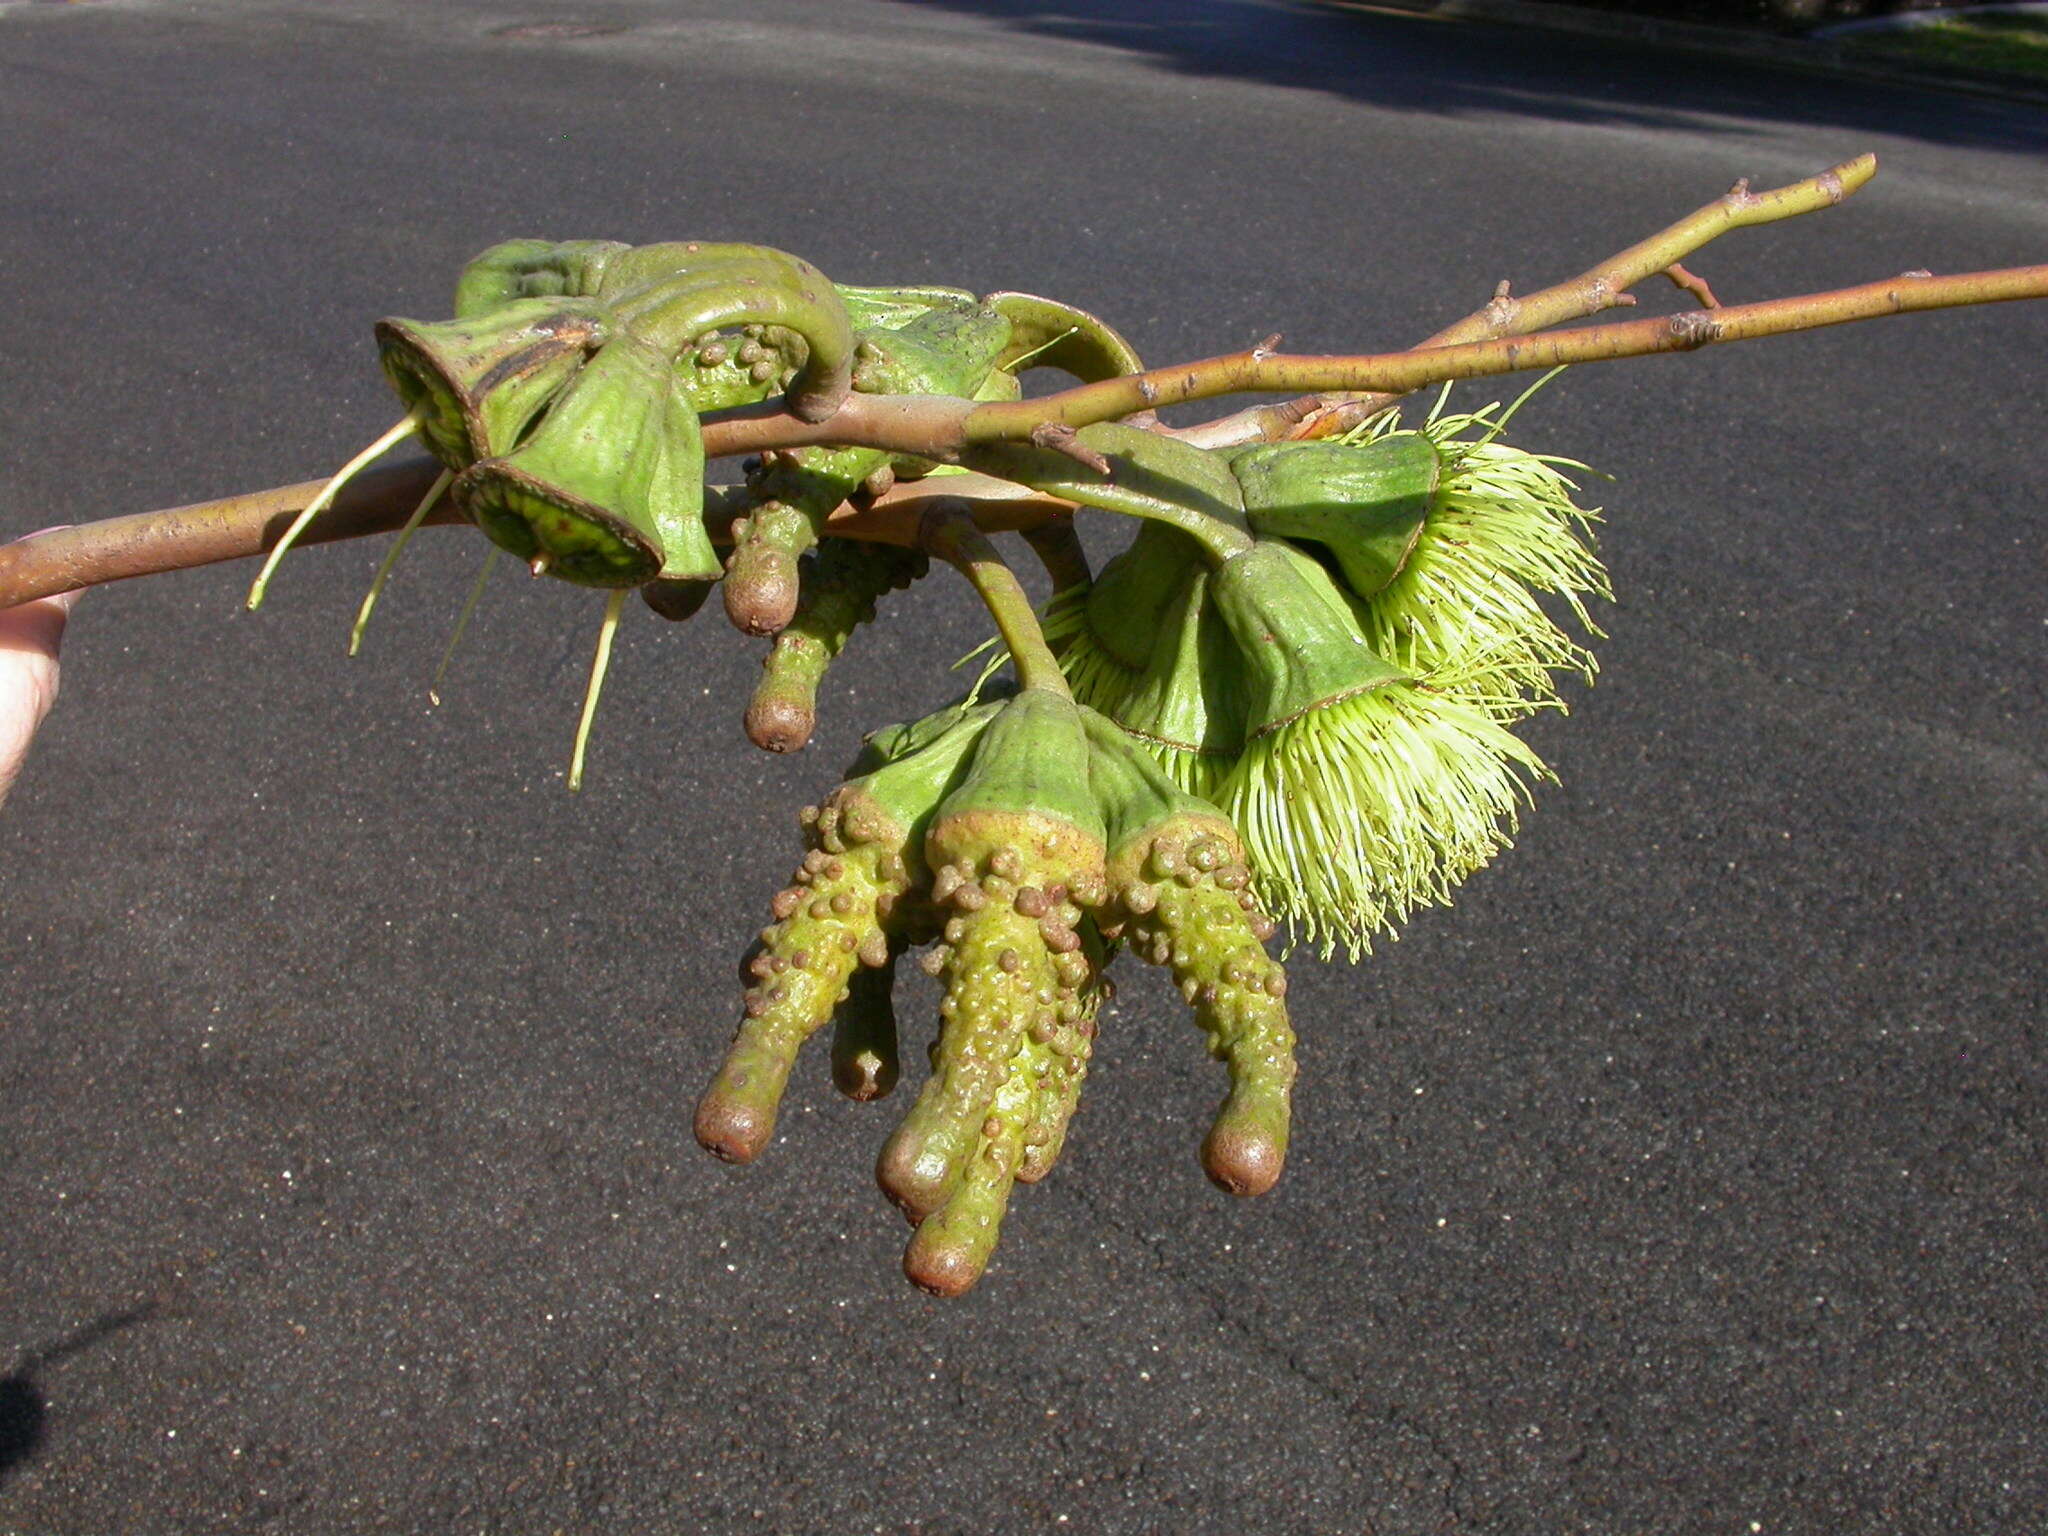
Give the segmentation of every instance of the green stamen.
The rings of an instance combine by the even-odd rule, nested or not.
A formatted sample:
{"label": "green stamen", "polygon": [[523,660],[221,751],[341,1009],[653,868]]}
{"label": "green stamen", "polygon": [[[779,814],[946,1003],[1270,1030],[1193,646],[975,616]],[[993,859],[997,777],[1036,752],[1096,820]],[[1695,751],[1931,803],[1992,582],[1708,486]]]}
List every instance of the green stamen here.
{"label": "green stamen", "polygon": [[369,620],[383,588],[401,555],[433,506],[445,492],[454,479],[453,471],[444,470],[436,479],[407,521],[381,562],[360,608],[350,635],[347,654],[352,658],[357,655]]}
{"label": "green stamen", "polygon": [[262,605],[270,580],[285,554],[316,516],[332,504],[342,487],[368,464],[417,431],[426,409],[423,405],[415,408],[341,468],[299,514],[269,554],[251,588],[246,601],[247,610],[254,611]]}
{"label": "green stamen", "polygon": [[585,757],[591,728],[610,658],[613,641],[628,589],[618,588],[609,593],[581,713],[575,736],[568,776],[568,788],[573,792],[581,789]]}
{"label": "green stamen", "polygon": [[467,627],[480,601],[486,584],[503,551],[492,545],[459,613],[457,621],[434,673],[429,689],[430,702],[436,707],[441,703],[439,689]]}

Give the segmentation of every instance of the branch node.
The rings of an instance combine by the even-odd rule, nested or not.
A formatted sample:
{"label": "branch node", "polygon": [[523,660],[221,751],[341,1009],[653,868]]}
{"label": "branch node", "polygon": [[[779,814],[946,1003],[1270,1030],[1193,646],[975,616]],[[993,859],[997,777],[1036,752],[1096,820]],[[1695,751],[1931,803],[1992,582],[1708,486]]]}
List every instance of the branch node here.
{"label": "branch node", "polygon": [[1930,269],[1921,268],[1908,270],[1899,274],[1900,279],[1930,279],[1933,275]]}
{"label": "branch node", "polygon": [[1112,476],[1112,465],[1104,455],[1079,441],[1074,428],[1059,422],[1042,422],[1031,429],[1030,440],[1034,445],[1060,453],[1099,473],[1106,479]]}
{"label": "branch node", "polygon": [[[1282,340],[1282,333],[1275,332],[1268,335],[1253,347],[1252,352],[1254,359],[1262,361],[1276,353]],[[1148,400],[1153,397],[1147,395]]]}
{"label": "branch node", "polygon": [[1722,327],[1705,310],[1694,310],[1671,316],[1666,322],[1666,329],[1681,349],[1690,350],[1703,346],[1719,338]]}

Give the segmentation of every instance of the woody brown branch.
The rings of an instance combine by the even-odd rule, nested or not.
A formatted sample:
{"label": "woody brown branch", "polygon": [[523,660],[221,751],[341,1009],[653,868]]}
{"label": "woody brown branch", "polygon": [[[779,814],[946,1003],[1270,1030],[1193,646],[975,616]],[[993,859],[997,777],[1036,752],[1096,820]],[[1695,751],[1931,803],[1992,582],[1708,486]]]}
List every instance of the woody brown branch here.
{"label": "woody brown branch", "polygon": [[[948,397],[856,396],[824,423],[806,423],[776,409],[742,412],[704,425],[706,451],[715,456],[810,444],[860,445],[947,461],[974,443],[1026,438],[1050,422],[1074,428],[1147,408],[1242,392],[1361,389],[1407,393],[1433,382],[1672,352],[1934,308],[2048,297],[2048,264],[1942,277],[1913,273],[1853,288],[1717,309],[1397,353],[1326,357],[1240,353],[1088,385],[1036,400],[977,404]],[[0,607],[107,579],[262,552],[319,487],[313,483],[69,530],[0,549]],[[367,474],[344,491],[333,517],[312,529],[315,541],[397,528],[433,479],[433,465],[424,461]],[[939,494],[967,497],[999,527],[1027,527],[1065,507],[999,481],[962,485],[963,477],[946,476]],[[918,505],[916,481],[832,527],[832,532],[909,544],[913,536],[878,525]]]}

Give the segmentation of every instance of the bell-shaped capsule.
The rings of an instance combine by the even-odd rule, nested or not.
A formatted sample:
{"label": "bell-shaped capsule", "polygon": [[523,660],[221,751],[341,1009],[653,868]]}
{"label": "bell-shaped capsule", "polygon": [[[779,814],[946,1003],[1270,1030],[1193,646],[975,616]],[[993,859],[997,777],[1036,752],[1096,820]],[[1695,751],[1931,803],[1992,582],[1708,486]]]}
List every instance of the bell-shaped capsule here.
{"label": "bell-shaped capsule", "polygon": [[433,455],[458,474],[476,460],[511,451],[532,422],[571,379],[608,332],[609,320],[601,305],[587,299],[520,299],[471,317],[431,323],[389,317],[376,325],[380,366],[408,409],[420,412],[420,433]]}
{"label": "bell-shaped capsule", "polygon": [[585,586],[630,587],[655,579],[676,580],[714,576],[719,568],[701,519],[703,452],[696,414],[682,398],[669,363],[656,349],[622,333],[604,344],[554,403],[537,428],[510,452],[474,464],[454,485],[456,502],[496,544],[542,571]]}
{"label": "bell-shaped capsule", "polygon": [[997,365],[1009,373],[1042,367],[1059,369],[1087,383],[1143,372],[1144,365],[1134,347],[1120,333],[1096,315],[1063,302],[1021,292],[1005,291],[987,295],[979,302],[1003,316],[1011,326],[1011,337]]}

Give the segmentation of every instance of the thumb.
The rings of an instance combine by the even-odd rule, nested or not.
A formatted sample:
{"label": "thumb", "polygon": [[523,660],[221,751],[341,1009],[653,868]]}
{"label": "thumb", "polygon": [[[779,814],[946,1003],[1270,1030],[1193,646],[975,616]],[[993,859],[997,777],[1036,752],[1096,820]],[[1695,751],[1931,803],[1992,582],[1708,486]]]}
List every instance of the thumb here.
{"label": "thumb", "polygon": [[80,593],[76,590],[0,611],[0,802],[18,776],[35,731],[57,698],[59,680],[58,653],[68,616]]}

